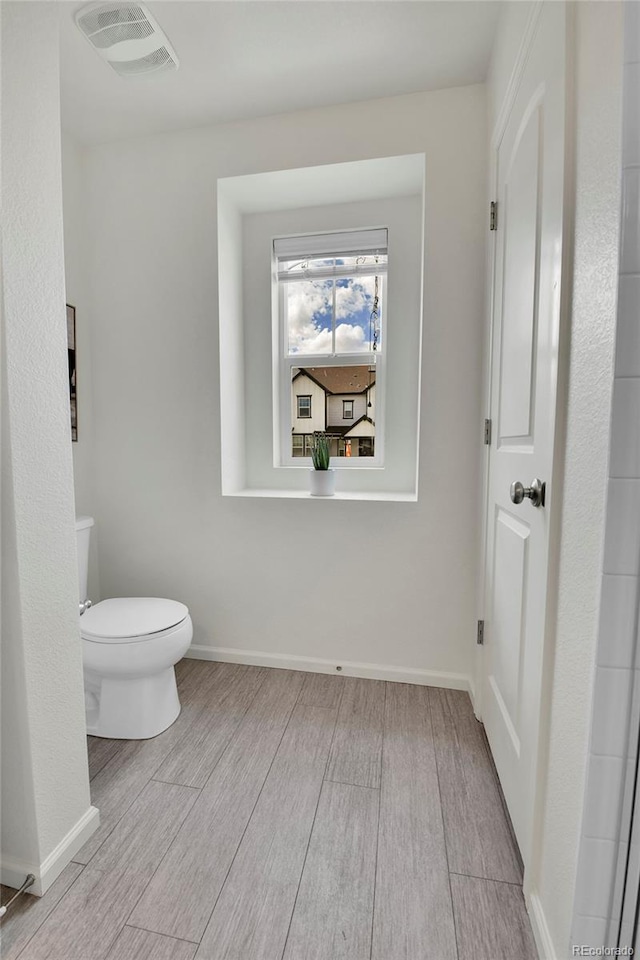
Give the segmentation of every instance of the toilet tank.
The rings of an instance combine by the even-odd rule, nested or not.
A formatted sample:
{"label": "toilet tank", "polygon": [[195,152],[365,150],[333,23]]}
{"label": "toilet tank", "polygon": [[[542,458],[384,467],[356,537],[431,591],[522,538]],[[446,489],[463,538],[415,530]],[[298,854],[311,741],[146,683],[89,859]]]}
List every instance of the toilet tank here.
{"label": "toilet tank", "polygon": [[87,598],[88,563],[89,557],[89,549],[91,528],[94,524],[93,518],[86,516],[78,516],[76,520],[77,546],[78,570],[79,602],[83,603]]}

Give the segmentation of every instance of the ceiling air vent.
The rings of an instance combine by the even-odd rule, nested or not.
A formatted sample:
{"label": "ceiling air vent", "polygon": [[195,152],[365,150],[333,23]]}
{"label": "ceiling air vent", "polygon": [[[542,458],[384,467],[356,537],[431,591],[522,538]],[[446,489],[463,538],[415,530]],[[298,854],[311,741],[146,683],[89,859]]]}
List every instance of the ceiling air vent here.
{"label": "ceiling air vent", "polygon": [[155,19],[142,4],[122,3],[93,3],[80,9],[75,17],[76,25],[99,54],[122,77],[134,77],[177,70],[179,62],[176,53]]}

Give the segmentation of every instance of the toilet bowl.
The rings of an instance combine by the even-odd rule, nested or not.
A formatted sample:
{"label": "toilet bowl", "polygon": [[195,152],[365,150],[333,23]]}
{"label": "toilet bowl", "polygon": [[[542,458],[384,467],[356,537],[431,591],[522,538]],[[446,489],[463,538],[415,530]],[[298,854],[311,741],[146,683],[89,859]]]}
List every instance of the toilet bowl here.
{"label": "toilet bowl", "polygon": [[169,727],[179,715],[180,707],[173,665],[184,656],[191,642],[193,630],[188,610],[182,603],[158,598],[115,598],[103,601],[88,609],[80,618],[83,655],[87,733],[98,737],[130,739],[147,739],[157,735]]}
{"label": "toilet bowl", "polygon": [[99,737],[118,739],[147,739],[159,735],[177,719],[180,708],[173,664],[183,657],[191,643],[193,628],[188,609],[183,603],[163,598],[132,597],[107,599],[92,606],[86,601],[89,540],[93,518],[80,517],[76,520],[80,601],[80,628],[83,662],[87,734]]}

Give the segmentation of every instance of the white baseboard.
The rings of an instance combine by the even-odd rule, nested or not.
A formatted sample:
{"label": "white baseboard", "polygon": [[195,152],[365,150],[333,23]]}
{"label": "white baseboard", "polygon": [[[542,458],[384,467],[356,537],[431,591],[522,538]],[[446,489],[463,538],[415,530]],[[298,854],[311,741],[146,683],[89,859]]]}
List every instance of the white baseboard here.
{"label": "white baseboard", "polygon": [[538,895],[535,891],[531,891],[526,898],[527,907],[537,949],[540,960],[558,960],[547,923],[542,904]]}
{"label": "white baseboard", "polygon": [[469,675],[417,669],[397,666],[345,661],[335,661],[294,655],[278,654],[240,649],[212,647],[194,644],[188,650],[186,656],[190,658],[252,665],[319,673],[333,674],[370,679],[375,679],[471,691],[472,682]]}
{"label": "white baseboard", "polygon": [[1,883],[16,889],[23,884],[28,874],[33,874],[37,880],[28,890],[31,895],[42,896],[99,826],[99,810],[91,805],[85,813],[57,846],[40,865],[33,864],[2,856],[0,866]]}

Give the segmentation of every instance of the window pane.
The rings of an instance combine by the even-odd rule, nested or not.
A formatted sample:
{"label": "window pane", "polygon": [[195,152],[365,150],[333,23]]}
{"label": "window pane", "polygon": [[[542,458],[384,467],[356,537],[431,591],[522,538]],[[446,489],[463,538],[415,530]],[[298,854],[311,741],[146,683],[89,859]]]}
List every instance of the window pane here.
{"label": "window pane", "polygon": [[288,350],[289,354],[331,354],[332,347],[333,281],[305,280],[287,283],[284,292],[286,302],[287,320]]}
{"label": "window pane", "polygon": [[311,418],[311,396],[297,396],[297,414],[298,418]]}
{"label": "window pane", "polygon": [[313,396],[313,420],[302,425],[297,421],[293,425],[298,432],[292,436],[292,456],[309,456],[313,431],[323,432],[328,436],[332,457],[374,457],[376,425],[376,367],[368,364],[357,365],[296,367],[292,369],[292,410],[295,415],[301,401]]}
{"label": "window pane", "polygon": [[377,318],[371,316],[374,304],[376,277],[363,277],[336,279],[336,321],[335,354],[348,353],[368,352],[372,350],[377,330],[377,347],[380,347],[382,281],[378,279],[378,295]]}
{"label": "window pane", "polygon": [[382,278],[377,278],[378,300],[375,312],[376,276],[325,280],[306,280],[294,281],[285,285],[288,349],[288,354],[331,354],[333,350],[333,304],[335,283],[335,354],[366,353],[381,347],[382,307]]}

